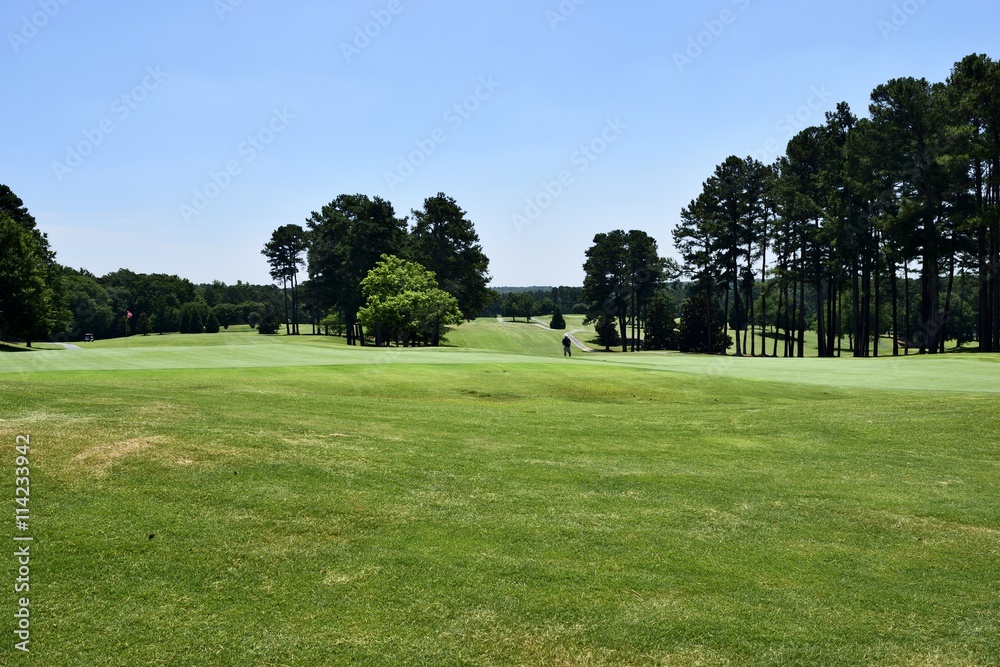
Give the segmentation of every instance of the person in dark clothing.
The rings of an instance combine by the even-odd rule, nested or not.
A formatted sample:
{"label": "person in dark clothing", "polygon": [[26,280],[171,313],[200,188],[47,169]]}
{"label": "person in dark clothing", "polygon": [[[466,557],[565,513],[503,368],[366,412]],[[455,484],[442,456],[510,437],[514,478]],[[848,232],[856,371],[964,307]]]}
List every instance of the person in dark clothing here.
{"label": "person in dark clothing", "polygon": [[568,335],[565,335],[562,340],[562,343],[564,352],[564,356],[572,356],[571,351],[571,341]]}

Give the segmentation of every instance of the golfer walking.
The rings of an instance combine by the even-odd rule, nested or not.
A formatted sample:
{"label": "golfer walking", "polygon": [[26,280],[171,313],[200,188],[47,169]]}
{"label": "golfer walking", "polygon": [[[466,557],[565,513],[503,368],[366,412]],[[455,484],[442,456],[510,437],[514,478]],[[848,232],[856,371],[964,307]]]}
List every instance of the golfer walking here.
{"label": "golfer walking", "polygon": [[568,335],[565,335],[562,340],[562,343],[564,352],[564,356],[572,357],[571,350],[571,341]]}

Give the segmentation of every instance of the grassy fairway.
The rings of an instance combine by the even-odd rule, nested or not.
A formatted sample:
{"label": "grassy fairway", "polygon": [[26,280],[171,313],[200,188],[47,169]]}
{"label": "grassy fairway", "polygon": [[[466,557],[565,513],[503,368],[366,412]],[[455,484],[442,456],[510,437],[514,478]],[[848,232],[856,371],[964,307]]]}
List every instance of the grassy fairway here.
{"label": "grassy fairway", "polygon": [[[2,469],[13,478],[13,438],[31,433],[33,662],[42,665],[970,665],[1000,665],[1000,605],[995,591],[1000,534],[997,360],[969,357],[854,361],[715,359],[668,354],[559,356],[558,333],[521,325],[480,322],[451,334],[452,350],[350,350],[333,340],[256,336],[184,337],[182,345],[130,340],[128,351],[109,344],[81,350],[0,354],[0,439],[8,444]],[[15,664],[11,643],[0,649],[0,664]],[[3,576],[13,582],[15,563],[7,556]]]}

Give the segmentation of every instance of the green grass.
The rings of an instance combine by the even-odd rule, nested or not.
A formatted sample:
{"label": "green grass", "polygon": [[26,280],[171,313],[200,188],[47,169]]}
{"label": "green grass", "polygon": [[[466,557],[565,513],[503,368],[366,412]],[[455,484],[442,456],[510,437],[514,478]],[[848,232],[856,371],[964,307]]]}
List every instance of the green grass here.
{"label": "green grass", "polygon": [[[582,316],[577,317],[575,325],[572,321],[573,315],[567,318],[568,330],[555,330],[543,328],[532,322],[525,322],[522,318],[515,322],[506,318],[502,324],[495,319],[483,318],[456,328],[447,335],[448,345],[461,348],[493,351],[525,355],[553,356],[562,355],[561,340],[566,331],[581,327]],[[538,322],[547,325],[549,318],[538,318]]]}
{"label": "green grass", "polygon": [[[528,325],[479,321],[450,334],[451,349],[353,350],[330,338],[241,335],[130,338],[128,351],[109,342],[77,350],[0,354],[0,441],[9,443],[5,473],[13,477],[13,441],[22,432],[32,436],[33,655],[16,661],[50,665],[975,665],[1000,665],[1000,606],[995,591],[1000,543],[998,357],[958,356],[868,360],[717,359],[666,353],[560,356],[559,334]],[[0,576],[13,582],[15,563],[7,556]],[[9,644],[0,651],[0,664],[15,664]]]}

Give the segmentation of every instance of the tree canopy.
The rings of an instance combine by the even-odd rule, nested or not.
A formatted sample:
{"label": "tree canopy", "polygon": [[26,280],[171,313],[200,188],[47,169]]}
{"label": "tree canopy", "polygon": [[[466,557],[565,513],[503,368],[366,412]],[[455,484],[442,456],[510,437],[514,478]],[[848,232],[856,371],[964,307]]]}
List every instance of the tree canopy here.
{"label": "tree canopy", "polygon": [[376,344],[381,344],[394,340],[406,346],[413,344],[420,340],[431,342],[432,337],[437,339],[440,328],[450,324],[460,324],[462,318],[457,299],[439,287],[434,273],[421,265],[392,255],[383,255],[360,284],[365,303],[358,313],[358,321],[370,330],[376,330]]}
{"label": "tree canopy", "polygon": [[[299,334],[298,272],[304,261],[303,255],[308,247],[307,235],[301,225],[287,224],[276,229],[261,252],[267,258],[272,279],[282,283],[285,299],[285,311],[286,333]],[[290,286],[292,297],[292,309],[289,317],[287,302],[287,293]]]}
{"label": "tree canopy", "polygon": [[592,246],[586,251],[585,274],[582,297],[588,304],[588,320],[595,322],[604,317],[617,322],[622,350],[627,352],[629,345],[628,322],[632,322],[632,350],[636,349],[639,330],[649,304],[663,282],[665,262],[658,254],[656,241],[645,232],[638,230],[616,230],[595,235]]}
{"label": "tree canopy", "polygon": [[0,185],[0,279],[0,331],[12,337],[24,339],[30,347],[33,340],[46,337],[67,327],[72,316],[66,306],[61,279],[61,269],[55,260],[55,254],[50,248],[46,236],[37,229],[35,221],[21,200],[6,185]]}
{"label": "tree canopy", "polygon": [[[308,243],[309,289],[313,321],[319,323],[330,310],[338,311],[344,323],[349,343],[365,343],[365,324],[359,318],[359,310],[366,303],[360,284],[385,254],[418,263],[435,274],[440,289],[454,297],[464,319],[474,319],[496,296],[487,286],[489,261],[483,251],[473,225],[454,199],[442,193],[425,199],[422,209],[412,211],[414,227],[408,228],[406,219],[396,217],[392,204],[378,197],[371,198],[365,195],[342,195],[308,219]],[[438,328],[431,331],[431,344],[438,344]]]}
{"label": "tree canopy", "polygon": [[364,334],[358,330],[358,310],[365,304],[360,284],[383,255],[398,255],[402,253],[406,238],[406,221],[397,217],[391,203],[380,198],[358,194],[340,196],[317,212],[313,212],[307,222],[311,240],[308,252],[309,275],[321,303],[328,309],[336,309],[343,315],[349,344],[364,343]]}
{"label": "tree canopy", "polygon": [[457,201],[441,192],[424,200],[423,209],[412,211],[414,223],[409,235],[408,258],[421,264],[435,273],[442,289],[455,297],[464,318],[470,320],[476,317],[490,301],[493,295],[487,286],[490,279],[488,271],[489,261],[482,249],[479,237],[472,222],[467,219],[466,212],[458,206]]}

